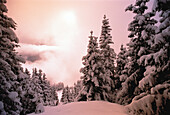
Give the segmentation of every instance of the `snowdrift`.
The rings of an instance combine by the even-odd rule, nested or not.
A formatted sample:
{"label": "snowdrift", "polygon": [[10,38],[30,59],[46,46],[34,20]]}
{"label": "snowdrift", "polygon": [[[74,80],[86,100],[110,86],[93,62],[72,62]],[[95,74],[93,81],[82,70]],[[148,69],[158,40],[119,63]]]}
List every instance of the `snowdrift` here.
{"label": "snowdrift", "polygon": [[75,102],[64,105],[54,106],[55,107],[51,106],[46,106],[45,108],[45,112],[40,114],[28,114],[31,115],[127,115],[125,110],[124,106],[119,105],[114,103],[112,103],[101,101],[90,101],[88,102]]}

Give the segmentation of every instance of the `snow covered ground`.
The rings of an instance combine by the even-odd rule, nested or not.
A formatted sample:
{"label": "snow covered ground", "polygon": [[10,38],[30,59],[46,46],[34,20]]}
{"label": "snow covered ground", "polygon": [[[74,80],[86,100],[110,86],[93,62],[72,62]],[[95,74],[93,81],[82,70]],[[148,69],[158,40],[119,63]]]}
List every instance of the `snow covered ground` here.
{"label": "snow covered ground", "polygon": [[[90,101],[88,102],[75,102],[64,105],[54,106],[55,107],[51,106],[51,107],[49,106],[45,107],[45,112],[38,115],[126,115],[127,115],[125,111],[125,110],[124,106],[119,105],[117,104],[101,101]],[[38,114],[28,114],[31,115],[36,115]]]}

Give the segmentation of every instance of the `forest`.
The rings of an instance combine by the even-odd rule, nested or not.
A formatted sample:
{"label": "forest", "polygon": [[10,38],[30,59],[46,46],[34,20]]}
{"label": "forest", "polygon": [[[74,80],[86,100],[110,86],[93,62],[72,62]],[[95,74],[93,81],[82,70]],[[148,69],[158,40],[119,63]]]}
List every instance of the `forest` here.
{"label": "forest", "polygon": [[41,69],[33,68],[31,73],[27,68],[23,68],[21,65],[25,63],[25,59],[15,50],[19,45],[19,39],[15,33],[16,25],[14,20],[6,15],[8,11],[6,4],[7,0],[0,0],[0,115],[23,115],[35,112],[36,113],[40,113],[44,112],[44,106],[59,106],[59,100],[57,95],[57,91],[62,90],[62,94],[61,103],[64,104],[85,101],[106,101],[112,103],[116,103],[125,106],[129,114],[140,115],[166,115],[170,114],[169,106],[170,107],[170,0],[155,0],[151,11],[146,10],[150,7],[146,5],[150,0],[136,0],[134,4],[129,5],[125,10],[134,14],[133,20],[129,23],[128,28],[130,41],[125,45],[120,45],[120,51],[117,55],[111,45],[114,44],[111,33],[112,29],[109,24],[109,20],[105,14],[102,20],[101,35],[97,37],[93,35],[93,31],[90,32],[86,55],[82,57],[82,62],[83,66],[80,70],[81,75],[80,80],[74,82],[73,86],[66,86],[62,83],[55,84],[51,84],[46,75]]}

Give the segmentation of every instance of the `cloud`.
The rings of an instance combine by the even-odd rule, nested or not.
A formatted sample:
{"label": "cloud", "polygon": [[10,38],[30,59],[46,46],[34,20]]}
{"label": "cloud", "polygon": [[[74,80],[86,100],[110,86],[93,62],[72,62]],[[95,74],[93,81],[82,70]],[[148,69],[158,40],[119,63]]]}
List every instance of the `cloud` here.
{"label": "cloud", "polygon": [[26,59],[26,63],[24,64],[23,65],[24,68],[28,68],[31,72],[33,67],[34,68],[40,69],[46,74],[48,79],[53,83],[63,82],[70,86],[80,78],[80,76],[79,69],[81,65],[80,61],[76,61],[79,60],[81,60],[77,54],[77,52],[73,53],[67,52],[67,50],[63,50],[61,46],[61,48],[57,46],[40,45],[30,44],[20,43],[21,48],[18,48],[17,51]]}
{"label": "cloud", "polygon": [[49,36],[39,37],[41,38],[37,37],[32,38],[31,36],[27,35],[22,35],[19,37],[23,39],[20,39],[20,43],[22,44],[33,45],[39,46],[42,45],[53,46],[57,44],[55,44],[55,40],[54,36],[51,36],[47,35]]}
{"label": "cloud", "polygon": [[20,54],[27,60],[25,61],[33,62],[31,63],[38,61],[42,59],[40,56],[40,54],[32,55],[34,54]]}
{"label": "cloud", "polygon": [[33,63],[37,61],[42,61],[47,59],[45,59],[46,57],[45,55],[48,53],[53,53],[54,51],[57,47],[55,46],[46,45],[42,44],[44,45],[40,44],[34,44],[20,43],[20,45],[21,47],[16,50],[21,54],[19,55],[22,55],[25,59],[25,60],[29,62],[29,63]]}

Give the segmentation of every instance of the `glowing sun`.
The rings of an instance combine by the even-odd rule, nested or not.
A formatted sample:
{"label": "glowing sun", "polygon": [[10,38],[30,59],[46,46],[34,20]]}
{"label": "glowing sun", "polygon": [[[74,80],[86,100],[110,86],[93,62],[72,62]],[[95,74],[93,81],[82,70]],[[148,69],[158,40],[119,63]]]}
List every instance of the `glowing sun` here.
{"label": "glowing sun", "polygon": [[63,20],[64,21],[68,24],[70,25],[75,24],[76,20],[76,16],[74,12],[72,11],[63,11],[61,15],[61,17]]}

